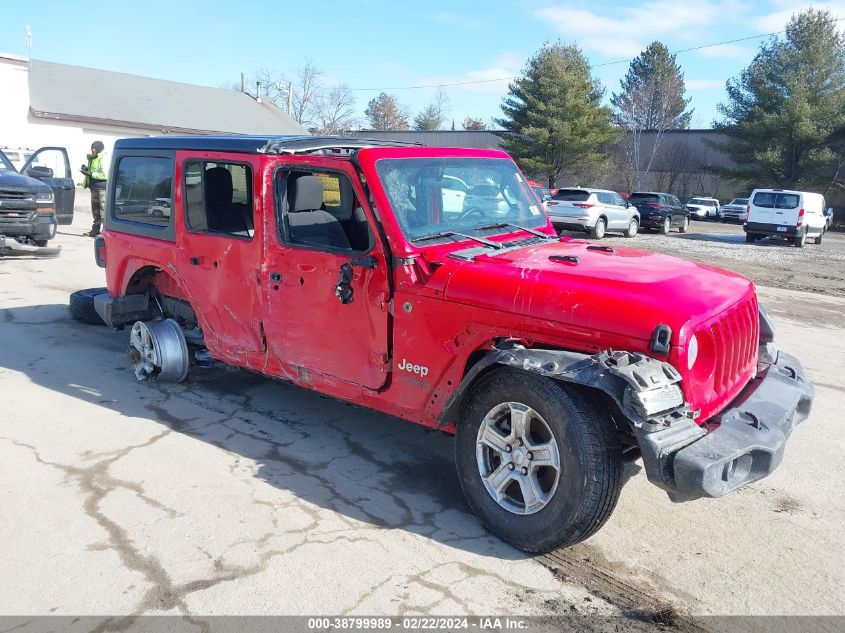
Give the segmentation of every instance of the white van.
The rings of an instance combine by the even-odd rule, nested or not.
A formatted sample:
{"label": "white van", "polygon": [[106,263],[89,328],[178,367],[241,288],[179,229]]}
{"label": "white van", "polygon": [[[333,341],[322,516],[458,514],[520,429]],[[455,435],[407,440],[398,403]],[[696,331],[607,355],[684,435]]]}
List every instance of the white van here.
{"label": "white van", "polygon": [[747,242],[753,242],[764,237],[780,238],[788,240],[801,249],[808,238],[813,238],[816,244],[820,244],[827,227],[827,218],[824,198],[822,194],[778,189],[755,189],[749,198],[747,215],[744,227]]}

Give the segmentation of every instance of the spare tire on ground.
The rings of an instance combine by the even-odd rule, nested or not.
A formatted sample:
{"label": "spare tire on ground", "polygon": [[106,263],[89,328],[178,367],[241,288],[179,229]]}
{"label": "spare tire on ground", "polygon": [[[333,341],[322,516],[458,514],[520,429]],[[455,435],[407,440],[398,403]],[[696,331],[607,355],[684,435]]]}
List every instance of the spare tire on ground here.
{"label": "spare tire on ground", "polygon": [[99,325],[105,324],[94,308],[94,296],[107,292],[107,288],[91,288],[89,289],[79,290],[71,294],[69,300],[69,306],[71,314],[74,319],[84,323]]}

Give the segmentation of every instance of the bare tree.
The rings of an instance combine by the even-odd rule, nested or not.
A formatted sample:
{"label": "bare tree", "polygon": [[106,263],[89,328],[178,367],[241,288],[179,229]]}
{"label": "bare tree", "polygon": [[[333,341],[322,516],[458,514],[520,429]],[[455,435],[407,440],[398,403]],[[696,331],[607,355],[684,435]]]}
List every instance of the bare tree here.
{"label": "bare tree", "polygon": [[408,120],[409,116],[407,107],[400,105],[394,96],[384,92],[382,92],[368,103],[365,113],[369,121],[371,127],[376,130],[407,130],[409,126]]}
{"label": "bare tree", "polygon": [[421,111],[414,119],[414,130],[438,130],[443,129],[447,117],[449,106],[449,100],[441,86],[437,90],[434,100]]}
{"label": "bare tree", "polygon": [[486,130],[487,126],[483,120],[468,116],[463,120],[462,127],[465,130]]}
{"label": "bare tree", "polygon": [[357,124],[354,108],[355,104],[355,98],[351,89],[345,84],[340,84],[318,95],[314,104],[314,120],[317,130],[324,134],[339,134],[347,132]]}
{"label": "bare tree", "polygon": [[[307,126],[312,123],[315,112],[316,103],[320,96],[323,89],[320,79],[322,72],[311,59],[306,59],[304,65],[289,75],[275,70],[263,68],[258,71],[247,81],[246,91],[254,97],[261,96],[285,111],[300,124]],[[289,98],[291,107],[288,112]]]}

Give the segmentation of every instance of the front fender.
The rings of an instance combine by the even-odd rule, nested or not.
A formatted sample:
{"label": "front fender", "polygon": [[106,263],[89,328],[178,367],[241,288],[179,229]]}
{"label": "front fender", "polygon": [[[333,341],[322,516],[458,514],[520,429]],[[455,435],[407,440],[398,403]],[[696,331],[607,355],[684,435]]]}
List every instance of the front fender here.
{"label": "front fender", "polygon": [[[679,385],[682,377],[671,364],[637,353],[618,351],[605,351],[592,355],[568,351],[528,348],[510,341],[484,353],[465,375],[461,382],[449,397],[440,414],[438,428],[453,423],[458,416],[461,404],[480,375],[495,366],[507,366],[540,374],[561,382],[580,385],[600,390],[611,397],[634,429],[651,429],[693,420],[696,416],[685,403]],[[670,402],[666,396],[674,389],[680,392],[679,401],[673,401],[671,405],[661,409],[661,402]]]}

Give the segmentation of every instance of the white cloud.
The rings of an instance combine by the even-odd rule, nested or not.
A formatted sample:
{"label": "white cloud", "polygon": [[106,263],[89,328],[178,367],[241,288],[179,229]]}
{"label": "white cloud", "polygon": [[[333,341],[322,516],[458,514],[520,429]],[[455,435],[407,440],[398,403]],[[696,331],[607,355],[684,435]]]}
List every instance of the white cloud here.
{"label": "white cloud", "polygon": [[488,67],[466,71],[463,75],[443,77],[424,77],[417,80],[420,85],[452,84],[466,82],[483,82],[481,83],[469,83],[457,86],[445,86],[447,93],[454,91],[463,91],[491,95],[503,95],[507,90],[510,78],[519,75],[526,60],[523,56],[513,52],[504,52],[494,59]]}
{"label": "white cloud", "polygon": [[[769,32],[782,31],[793,14],[801,12],[811,7],[820,10],[827,9],[836,17],[845,18],[845,2],[839,1],[819,3],[805,2],[790,0],[777,0],[772,3],[778,9],[755,20],[755,26],[762,32]],[[840,31],[845,25],[845,20],[840,23]]]}
{"label": "white cloud", "polygon": [[685,82],[685,86],[687,90],[700,90],[721,89],[725,87],[725,80],[699,79],[687,79]]}
{"label": "white cloud", "polygon": [[715,36],[718,30],[707,31],[707,27],[715,25],[726,13],[739,14],[745,12],[745,6],[734,0],[652,0],[635,7],[628,7],[615,10],[610,15],[602,15],[583,9],[575,9],[565,6],[554,6],[535,11],[537,18],[550,22],[558,31],[563,38],[575,41],[586,51],[601,54],[607,57],[635,57],[654,39],[667,38],[689,42],[705,33],[711,32]]}

